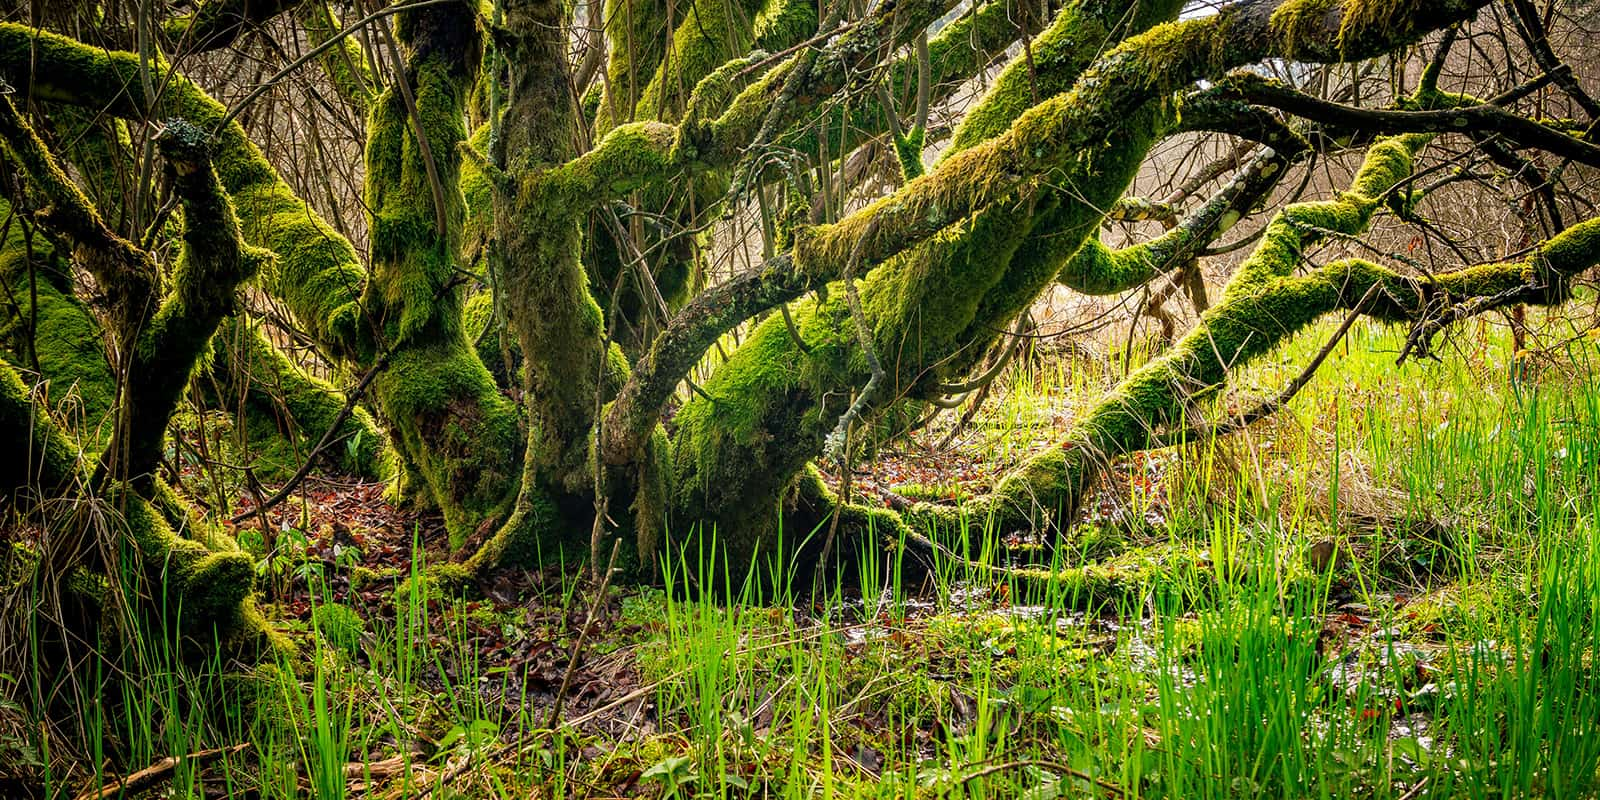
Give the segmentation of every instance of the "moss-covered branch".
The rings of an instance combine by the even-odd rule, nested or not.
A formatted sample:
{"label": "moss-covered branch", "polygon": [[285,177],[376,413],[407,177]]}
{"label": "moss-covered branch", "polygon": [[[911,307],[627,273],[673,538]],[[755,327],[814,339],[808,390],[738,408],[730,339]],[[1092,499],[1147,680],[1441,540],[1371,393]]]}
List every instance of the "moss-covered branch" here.
{"label": "moss-covered branch", "polygon": [[[717,116],[688,115],[671,133],[657,122],[637,122],[609,134],[581,164],[568,165],[571,173],[590,172],[590,176],[551,176],[550,180],[594,187],[602,192],[584,198],[589,207],[640,188],[659,184],[684,174],[731,166],[739,162],[776,105],[783,113],[773,121],[774,129],[782,133],[866,72],[885,50],[910,41],[947,9],[946,0],[906,0],[883,4],[814,54],[803,53],[786,59],[738,90],[726,107],[707,98],[694,104],[705,111],[720,110]],[[752,70],[736,65],[730,74],[709,67],[694,91],[718,97],[736,87],[730,80]],[[815,56],[803,80],[789,87],[788,77],[807,55]],[[614,164],[621,168],[594,173],[597,164]],[[776,93],[791,90],[781,104],[774,103]]]}
{"label": "moss-covered branch", "polygon": [[130,362],[125,380],[121,421],[102,461],[114,475],[133,479],[138,486],[150,481],[161,457],[168,425],[188,384],[190,376],[210,348],[211,339],[221,321],[235,312],[237,290],[271,258],[268,252],[245,245],[232,204],[211,163],[211,143],[207,133],[182,120],[170,120],[156,140],[183,211],[183,234],[179,259],[170,279],[170,290],[129,347]]}
{"label": "moss-covered branch", "polygon": [[[725,2],[694,3],[679,9],[680,16],[665,55],[639,97],[632,119],[670,121],[678,118],[689,99],[689,93],[701,80],[722,64],[745,54],[753,43],[754,20],[762,5],[761,0],[729,0]],[[782,0],[773,0],[774,3],[798,7],[810,6],[810,2],[785,4]]]}
{"label": "moss-covered branch", "polygon": [[26,177],[37,208],[34,218],[71,244],[73,260],[92,275],[105,299],[114,337],[126,345],[145,322],[161,289],[160,276],[150,255],[112,231],[32,128],[8,97],[0,99],[0,136],[7,156],[15,162]]}
{"label": "moss-covered branch", "polygon": [[[202,644],[189,652],[197,658],[216,658],[220,653],[228,658],[252,659],[277,642],[251,601],[254,581],[253,560],[224,535],[192,523],[185,508],[164,484],[152,482],[149,494],[132,491],[123,483],[108,484],[98,496],[88,489],[90,482],[78,447],[32,399],[12,366],[0,360],[0,439],[15,443],[26,457],[8,459],[0,470],[0,502],[20,511],[42,516],[54,535],[95,543],[91,548],[59,554],[73,561],[49,564],[46,575],[64,577],[80,567],[104,569],[100,555],[118,552],[126,541],[147,583],[139,594],[148,607],[135,611],[162,614],[186,640]],[[64,497],[73,498],[73,503],[52,502]]]}
{"label": "moss-covered branch", "polygon": [[[1406,43],[1434,27],[1473,15],[1482,0],[1438,0],[1402,10],[1327,2],[1254,0],[1226,8],[1215,16],[1166,24],[1125,42],[1098,61],[1070,91],[1045,100],[1021,115],[1006,132],[943,161],[936,170],[839,222],[798,230],[790,264],[770,262],[759,277],[744,276],[736,285],[698,297],[660,337],[613,407],[606,428],[606,460],[625,461],[638,446],[670,389],[693,362],[668,356],[700,352],[737,321],[729,309],[760,311],[763,303],[785,302],[840,276],[848,263],[859,262],[862,272],[881,264],[985,207],[1023,206],[1025,198],[1048,188],[1066,186],[1077,192],[1115,190],[1098,208],[1109,207],[1120,195],[1156,132],[1170,124],[1170,108],[1152,104],[1199,78],[1269,56],[1292,54],[1300,58],[1360,58]],[[1031,259],[1040,268],[1051,262],[1057,269],[1099,223],[1098,209],[1071,197],[1041,211],[1057,216],[1040,227],[1055,233]],[[1126,133],[1134,139],[1111,142]]]}
{"label": "moss-covered branch", "polygon": [[1031,41],[1028,58],[1015,59],[1004,69],[980,101],[958,126],[947,157],[1006,132],[1017,118],[1038,102],[1067,91],[1082,73],[1083,68],[1102,52],[1106,42],[1121,41],[1130,32],[1144,31],[1175,16],[1184,3],[1172,0],[1130,3],[1101,0],[1077,0],[1066,5],[1043,32]]}
{"label": "moss-covered branch", "polygon": [[[977,6],[943,28],[928,42],[930,102],[936,105],[945,102],[971,78],[995,63],[1023,32],[1018,22],[1019,11],[1003,0],[995,0]],[[780,145],[805,153],[819,152],[819,143],[825,141],[829,150],[851,151],[888,129],[885,109],[880,104],[856,102],[847,106],[848,116],[841,113],[823,113],[818,124],[797,125],[779,140]],[[896,59],[886,68],[883,84],[892,98],[914,90],[917,80],[917,57],[913,53]],[[1060,8],[1054,1],[1045,3],[1046,11]],[[1037,11],[1019,12],[1032,15]],[[837,94],[831,102],[840,101]]]}
{"label": "moss-covered branch", "polygon": [[1389,134],[1412,133],[1493,133],[1521,147],[1540,149],[1589,166],[1600,166],[1600,146],[1534,119],[1522,116],[1493,103],[1477,103],[1450,108],[1426,109],[1381,109],[1363,108],[1321,99],[1254,74],[1240,74],[1229,78],[1214,89],[1222,96],[1276,109],[1307,119],[1345,129]]}
{"label": "moss-covered branch", "polygon": [[[932,396],[942,384],[973,366],[996,336],[1056,276],[1064,259],[1126,186],[1165,119],[1145,106],[1127,109],[1118,129],[1100,132],[1108,143],[1083,153],[1083,163],[1093,162],[1098,181],[1064,179],[1075,191],[1012,198],[961,221],[883,265],[861,281],[860,294],[874,352],[881,354],[890,374],[878,377],[856,328],[858,314],[845,303],[850,293],[835,285],[824,300],[797,305],[795,319],[802,343],[775,319],[762,324],[705,387],[709,398],[694,399],[679,412],[674,443],[677,480],[676,510],[684,519],[715,526],[731,564],[780,555],[780,498],[803,465],[816,455],[847,405],[874,413],[906,396]],[[1055,62],[1063,72],[1082,72],[1098,51],[1086,47]],[[882,387],[876,395],[849,402],[865,381]],[[1176,3],[1156,13],[1176,15]]]}
{"label": "moss-covered branch", "polygon": [[300,5],[305,0],[207,0],[193,14],[169,20],[161,26],[179,52],[203,52],[227,47],[244,34],[266,23],[275,17]]}
{"label": "moss-covered branch", "polygon": [[[216,405],[225,411],[238,411],[235,423],[248,453],[264,480],[282,480],[292,475],[311,454],[314,446],[336,421],[347,397],[331,384],[306,373],[272,344],[260,329],[247,325],[236,317],[225,321],[215,338],[210,368],[217,392]],[[369,479],[386,477],[382,456],[384,438],[373,418],[359,406],[333,432],[337,444],[323,454],[327,464],[340,472]]]}
{"label": "moss-covered branch", "polygon": [[[133,119],[178,115],[213,133],[217,174],[237,210],[246,241],[276,255],[264,286],[287,305],[298,323],[326,351],[348,365],[367,370],[383,356],[387,367],[374,382],[374,392],[388,419],[396,425],[396,444],[428,484],[417,488],[444,507],[452,532],[464,538],[508,503],[517,483],[518,418],[461,334],[459,297],[452,281],[459,216],[442,237],[437,233],[432,181],[421,158],[419,138],[397,92],[377,102],[368,151],[368,205],[375,209],[373,286],[352,247],[288,188],[235,121],[220,127],[226,111],[185,78],[158,61],[154,66],[165,87],[155,108],[145,108],[139,90],[139,59],[132,54],[100,51],[71,39],[10,24],[0,24],[0,74],[33,91],[33,98],[94,106]],[[415,90],[437,174],[447,179],[448,215],[459,215],[459,196],[453,180],[466,88],[474,76],[480,33],[473,8],[449,4],[397,13],[396,34],[406,52],[405,76]],[[108,92],[86,87],[123,87]],[[420,199],[424,216],[414,216]]]}
{"label": "moss-covered branch", "polygon": [[1264,147],[1224,186],[1217,191],[1202,205],[1161,236],[1119,249],[1108,248],[1096,238],[1090,238],[1062,267],[1057,276],[1058,282],[1081,293],[1092,295],[1117,294],[1138,287],[1191,261],[1206,247],[1240,220],[1247,212],[1265,199],[1286,173],[1297,152],[1293,149],[1283,152]]}
{"label": "moss-covered branch", "polygon": [[158,58],[150,64],[162,88],[154,107],[145,106],[139,57],[131,53],[105,51],[66,37],[11,23],[0,23],[0,74],[34,99],[84,106],[125,118],[152,122],[170,118],[182,118],[214,135],[216,171],[235,205],[247,243],[273,251],[278,258],[264,280],[266,288],[286,303],[299,325],[336,357],[355,357],[374,348],[364,323],[358,298],[366,276],[352,246],[287,186],[236,122],[217,129],[227,110]]}
{"label": "moss-covered branch", "polygon": [[[1072,518],[1087,491],[1113,457],[1146,447],[1161,427],[1181,424],[1191,403],[1225,383],[1229,371],[1266,352],[1325,313],[1355,305],[1372,284],[1345,267],[1331,267],[1306,279],[1292,277],[1306,249],[1331,233],[1354,235],[1363,232],[1389,191],[1410,175],[1414,154],[1429,140],[1425,135],[1384,140],[1372,147],[1349,189],[1333,200],[1301,203],[1287,207],[1270,222],[1262,240],[1230,280],[1221,302],[1202,316],[1201,322],[1163,355],[1138,370],[1077,421],[1062,444],[1039,454],[1000,481],[993,493],[965,507],[964,512],[1004,530],[1059,526]],[[1419,309],[1402,307],[1409,298],[1399,284],[1406,282],[1389,272],[1397,284],[1390,295],[1371,306],[1370,314],[1410,314]],[[949,511],[921,505],[913,513],[945,514]]]}

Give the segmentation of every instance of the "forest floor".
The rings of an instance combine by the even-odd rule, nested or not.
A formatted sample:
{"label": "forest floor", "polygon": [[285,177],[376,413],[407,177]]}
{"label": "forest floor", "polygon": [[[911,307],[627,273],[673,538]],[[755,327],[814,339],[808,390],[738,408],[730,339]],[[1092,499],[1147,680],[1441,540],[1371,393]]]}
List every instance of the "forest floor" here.
{"label": "forest floor", "polygon": [[[1504,327],[1479,322],[1459,330],[1441,363],[1393,364],[1405,332],[1359,324],[1287,410],[1233,437],[1124,459],[1081,521],[1046,558],[1062,581],[997,580],[952,562],[915,587],[884,571],[874,545],[863,546],[849,579],[793,589],[783,603],[700,597],[680,584],[684,565],[666,565],[664,585],[595,587],[578,566],[503,573],[460,598],[419,577],[449,553],[438,520],[390,508],[379,485],[321,480],[235,532],[258,555],[264,611],[311,658],[265,666],[243,684],[152,656],[138,694],[83,713],[94,751],[71,763],[13,723],[25,709],[0,704],[0,779],[43,779],[64,797],[106,786],[165,757],[205,754],[166,765],[162,796],[262,798],[847,797],[1434,797],[1593,796],[1600,772],[1600,351],[1581,325],[1552,320],[1548,336],[1513,354]],[[1005,468],[1059,439],[1076,412],[1143,359],[1113,351],[1098,358],[1036,353],[1006,373],[973,421],[953,431],[958,410],[855,467],[852,492],[952,499],[981,492]],[[1313,333],[1241,374],[1211,413],[1242,409],[1277,393],[1323,343]],[[1029,542],[999,541],[992,559],[1019,564],[1038,552]],[[221,695],[221,708],[200,708],[183,697]]]}

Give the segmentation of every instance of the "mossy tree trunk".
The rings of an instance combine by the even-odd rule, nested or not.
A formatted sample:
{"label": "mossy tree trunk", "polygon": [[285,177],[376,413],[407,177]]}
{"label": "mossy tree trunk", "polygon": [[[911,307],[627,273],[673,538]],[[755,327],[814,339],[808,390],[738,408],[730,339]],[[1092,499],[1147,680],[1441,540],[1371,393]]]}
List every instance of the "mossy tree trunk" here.
{"label": "mossy tree trunk", "polygon": [[100,293],[110,299],[107,320],[125,362],[110,443],[96,455],[77,444],[29,394],[11,365],[0,361],[0,421],[7,441],[19,443],[28,456],[6,474],[0,492],[18,510],[36,514],[66,496],[73,513],[48,515],[47,574],[64,577],[80,567],[107,573],[126,542],[148,583],[139,596],[154,599],[156,612],[177,622],[180,634],[205,642],[225,641],[232,652],[252,651],[270,640],[248,601],[253,588],[254,562],[211,526],[195,525],[186,508],[156,476],[167,428],[194,371],[222,320],[234,312],[236,291],[269,257],[244,243],[232,204],[213,169],[210,136],[184,120],[169,120],[156,143],[179,201],[183,224],[177,264],[163,282],[149,255],[111,232],[8,98],[0,101],[0,136],[8,155],[28,177],[31,197],[44,202],[33,218],[71,246],[75,259],[87,265]]}
{"label": "mossy tree trunk", "polygon": [[[157,62],[170,87],[152,109],[127,92],[105,102],[78,87],[137,84],[138,58],[15,26],[0,25],[0,70],[41,101],[96,103],[132,120],[179,113],[216,134],[217,178],[239,213],[244,240],[275,255],[259,284],[285,303],[325,352],[355,376],[375,370],[374,399],[409,476],[442,509],[454,541],[479,543],[474,568],[527,560],[542,547],[633,523],[638,557],[651,558],[663,525],[689,549],[714,536],[731,569],[788,565],[815,524],[837,509],[808,466],[869,433],[889,408],[919,407],[958,392],[1018,315],[1053,284],[1092,294],[1124,293],[1178,268],[1265,196],[1308,141],[1238,97],[1185,95],[1196,82],[1260,60],[1345,61],[1373,57],[1475,14],[1485,0],[1244,0],[1207,17],[1177,21],[1178,0],[1074,0],[1056,11],[982,3],[929,40],[929,28],[952,8],[945,0],[878,2],[834,32],[845,6],[790,0],[681,6],[638,0],[605,3],[610,59],[587,107],[570,57],[572,5],[556,0],[502,0],[492,33],[497,67],[480,70],[481,10],[463,1],[395,13],[393,84],[370,98],[368,64],[323,59],[341,95],[371,112],[365,162],[372,270],[292,193],[218,104]],[[1573,226],[1527,262],[1416,281],[1355,261],[1293,275],[1313,230],[1357,233],[1407,173],[1421,136],[1379,142],[1353,188],[1329,204],[1289,206],[1198,328],[1079,420],[1067,441],[1031,461],[965,510],[1001,527],[1048,528],[1071,516],[1108,458],[1149,445],[1227,377],[1223,365],[1250,359],[1325,312],[1352,304],[1350,286],[1382,286],[1369,314],[1414,320],[1422,296],[1558,299],[1570,271],[1590,261],[1589,226]],[[923,174],[923,119],[910,137],[894,134],[899,188],[851,213],[843,197],[797,197],[781,212],[770,256],[760,268],[690,295],[695,229],[725,202],[728,188],[798,194],[780,161],[830,176],[902,112],[879,104],[884,95],[946,96],[1021,35],[1028,45],[954,131],[946,153]],[[1168,234],[1121,250],[1102,245],[1097,232],[1157,143],[1175,132],[1212,123],[1272,147]],[[670,443],[659,423],[683,379],[729,330],[767,313],[677,414]],[[520,357],[500,382],[520,384],[517,408],[484,364],[514,362],[475,345],[491,309],[503,317]],[[492,301],[479,300],[470,325],[463,309],[463,251],[482,244],[491,255]],[[655,299],[638,270],[680,307],[661,333],[618,345]],[[469,142],[466,125],[480,72],[499,115]],[[331,19],[319,3],[303,13],[313,40],[330,41]],[[955,516],[945,508],[909,506],[904,518],[941,525]],[[856,518],[898,526],[901,517],[853,510]],[[146,454],[160,432],[118,444]]]}
{"label": "mossy tree trunk", "polygon": [[[331,357],[357,377],[374,368],[382,368],[373,390],[412,478],[414,496],[443,508],[452,534],[462,540],[502,513],[515,495],[521,464],[515,448],[505,446],[520,439],[516,410],[494,390],[494,383],[460,335],[460,295],[449,285],[460,213],[454,185],[440,185],[445,198],[446,229],[438,231],[433,185],[420,154],[413,123],[397,88],[375,105],[381,123],[373,134],[376,180],[369,180],[369,206],[393,219],[385,253],[375,253],[373,286],[350,244],[290,190],[235,121],[220,127],[228,114],[222,106],[157,59],[151,67],[165,79],[156,107],[146,107],[139,92],[122,92],[105,99],[88,86],[140,86],[140,60],[135,54],[103,51],[63,36],[0,22],[0,71],[36,100],[89,106],[136,121],[179,116],[216,135],[216,172],[237,209],[246,240],[275,254],[260,284],[288,307],[298,324]],[[421,33],[449,37],[451,46],[419,56],[408,40],[407,50],[418,85],[417,100],[441,115],[423,122],[440,144],[429,148],[442,180],[452,180],[462,101],[476,73],[442,61],[466,58],[477,50],[475,16],[451,5],[397,15],[433,19],[448,16],[451,23]],[[415,242],[426,246],[414,254],[407,247]]]}
{"label": "mossy tree trunk", "polygon": [[380,370],[373,385],[378,405],[391,427],[392,441],[409,470],[444,514],[452,541],[460,544],[484,526],[505,519],[519,475],[518,445],[521,436],[515,409],[501,393],[466,336],[458,266],[464,209],[459,180],[460,145],[465,141],[465,106],[478,73],[482,34],[475,14],[464,5],[448,4],[398,14],[395,35],[404,67],[400,79],[375,100],[368,127],[365,177],[373,271],[362,296],[363,313],[372,326],[371,368]]}

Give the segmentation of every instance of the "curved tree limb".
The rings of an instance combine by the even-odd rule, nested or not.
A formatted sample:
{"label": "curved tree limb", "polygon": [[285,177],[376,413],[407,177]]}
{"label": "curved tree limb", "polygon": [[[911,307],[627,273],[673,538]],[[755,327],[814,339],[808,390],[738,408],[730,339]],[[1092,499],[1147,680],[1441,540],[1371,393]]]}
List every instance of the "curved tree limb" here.
{"label": "curved tree limb", "polygon": [[697,298],[659,338],[610,409],[603,446],[606,461],[617,464],[631,459],[676,382],[722,332],[752,314],[837,278],[851,253],[859,246],[863,273],[979,209],[1015,194],[1039,191],[1042,176],[1063,168],[1096,137],[1125,124],[1131,110],[1221,69],[1278,54],[1305,59],[1353,59],[1377,53],[1420,36],[1428,30],[1473,15],[1483,0],[1435,0],[1417,8],[1369,14],[1364,6],[1293,0],[1280,6],[1271,0],[1248,0],[1213,16],[1168,24],[1123,43],[1092,68],[1094,90],[1059,94],[1026,111],[1007,132],[943,161],[934,171],[837,223],[801,230],[791,254],[792,266],[769,261],[758,276],[743,275],[732,284]]}
{"label": "curved tree limb", "polygon": [[165,34],[177,44],[177,49],[183,52],[206,52],[227,47],[248,31],[259,27],[281,14],[294,9],[306,0],[210,0],[201,5],[193,14],[169,20],[162,25]]}
{"label": "curved tree limb", "polygon": [[[1233,75],[1219,87],[1223,93],[1254,104],[1271,107],[1308,119],[1349,129],[1391,134],[1412,133],[1495,133],[1521,146],[1540,149],[1591,166],[1600,166],[1600,146],[1523,116],[1513,113],[1493,102],[1445,109],[1414,110],[1369,109],[1323,100],[1253,74]],[[1542,81],[1555,80],[1548,73]],[[1529,85],[1536,90],[1539,81]]]}

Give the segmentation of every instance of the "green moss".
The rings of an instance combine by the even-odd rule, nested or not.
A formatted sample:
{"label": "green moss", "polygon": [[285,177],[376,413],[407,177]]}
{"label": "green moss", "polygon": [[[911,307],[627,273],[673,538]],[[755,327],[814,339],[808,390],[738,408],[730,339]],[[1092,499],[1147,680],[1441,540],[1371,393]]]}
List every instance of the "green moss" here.
{"label": "green moss", "polygon": [[[222,394],[216,400],[224,410],[237,408],[242,417],[243,452],[255,461],[260,478],[281,481],[298,469],[345,405],[345,396],[334,386],[303,371],[268,341],[260,330],[230,320],[219,332],[210,369]],[[379,479],[388,474],[382,452],[385,439],[367,410],[357,406],[334,433],[340,442],[323,456],[338,471],[368,479]]]}
{"label": "green moss", "polygon": [[504,522],[497,525],[492,536],[481,544],[463,567],[469,574],[478,575],[503,567],[539,567],[545,560],[562,555],[562,544],[576,545],[581,537],[586,545],[588,532],[580,515],[565,510],[547,484],[531,472],[525,471],[521,489]]}
{"label": "green moss", "polygon": [[[115,404],[116,382],[106,355],[105,334],[93,312],[75,296],[70,269],[41,235],[30,239],[19,219],[13,218],[0,245],[0,280],[9,290],[0,307],[0,352],[15,364],[28,369],[29,382],[47,381],[50,401],[79,434],[92,441],[102,441],[110,432],[109,416]],[[9,214],[9,206],[0,201],[0,217]]]}
{"label": "green moss", "polygon": [[397,607],[402,609],[434,599],[459,597],[472,586],[473,574],[469,568],[461,564],[447,563],[430,565],[419,573],[414,573],[399,584],[395,589],[394,600]]}
{"label": "green moss", "polygon": [[721,2],[697,3],[678,9],[682,16],[673,32],[669,48],[640,94],[632,119],[670,121],[680,118],[693,87],[722,64],[747,52],[753,43],[754,19],[761,6],[757,0],[725,0]]}
{"label": "green moss", "polygon": [[[873,347],[890,370],[886,399],[936,391],[939,382],[961,375],[981,358],[988,345],[1047,285],[1129,183],[1167,115],[1146,93],[1125,94],[1127,86],[1102,84],[1103,101],[1118,109],[1113,127],[1094,96],[1071,98],[1093,111],[1100,128],[1076,141],[1080,151],[1053,180],[1073,189],[1041,199],[1012,195],[945,230],[931,231],[921,243],[877,268],[860,285],[862,304],[873,331]],[[747,563],[755,552],[772,552],[785,525],[780,516],[781,498],[807,460],[814,457],[868,371],[840,288],[834,287],[826,300],[797,305],[794,316],[807,351],[796,346],[780,319],[764,321],[704,387],[713,399],[694,398],[679,412],[674,446],[679,513],[713,526],[732,563]],[[985,172],[1014,169],[991,159],[1013,145],[1035,155],[1034,128],[1054,128],[1063,122],[1036,109],[1023,117],[1005,138],[1011,141],[929,176],[838,225],[802,231],[796,258],[804,269],[833,268],[858,255],[859,240],[882,234],[868,213],[900,216],[909,203],[943,204],[946,184],[986,184]]]}
{"label": "green moss", "polygon": [[[70,517],[51,519],[53,525],[80,526],[91,535],[106,534],[105,519],[113,522],[108,532],[125,536],[140,564],[140,579],[147,582],[128,596],[151,598],[157,612],[175,620],[186,636],[202,641],[224,640],[231,653],[258,652],[273,641],[248,601],[253,586],[254,570],[251,558],[239,552],[233,542],[209,526],[193,525],[187,511],[163,484],[154,482],[150,499],[132,491],[124,483],[107,486],[103,498],[78,496],[87,479],[80,469],[76,446],[30,402],[26,390],[14,369],[0,361],[0,433],[9,441],[23,443],[26,456],[0,462],[0,489],[8,499],[52,500],[69,491],[77,502],[60,505]],[[177,518],[199,540],[182,537],[169,521],[169,514]]]}
{"label": "green moss", "polygon": [[162,457],[168,424],[192,376],[210,350],[211,339],[223,319],[235,312],[237,289],[271,259],[269,252],[246,246],[231,202],[212,167],[210,136],[184,120],[169,120],[156,143],[164,159],[184,216],[183,234],[176,266],[171,274],[169,291],[133,343],[122,408],[126,416],[111,442],[122,474],[141,482],[148,479]]}
{"label": "green moss", "polygon": [[348,607],[337,603],[327,602],[314,608],[312,614],[312,623],[315,629],[328,643],[352,656],[359,653],[362,637],[366,630],[363,619]]}
{"label": "green moss", "polygon": [[645,86],[657,70],[666,47],[666,4],[660,0],[606,0],[604,17],[607,21],[608,51],[607,76],[603,84],[604,90],[596,114],[595,131],[598,136],[618,124],[634,120],[634,110],[642,97]]}
{"label": "green moss", "polygon": [[366,151],[366,200],[370,211],[372,275],[362,299],[367,317],[380,326],[389,350],[389,363],[373,383],[378,404],[391,426],[391,439],[406,466],[405,474],[427,488],[427,497],[442,511],[453,542],[462,543],[486,523],[504,516],[514,497],[520,471],[520,420],[465,335],[461,291],[454,288],[467,203],[460,189],[460,145],[466,140],[465,105],[476,70],[480,33],[469,11],[453,7],[402,15],[397,30],[404,52],[413,100],[423,124],[420,139],[400,91],[392,87],[374,102]]}
{"label": "green moss", "polygon": [[[376,84],[357,40],[353,37],[347,37],[316,60],[341,98],[363,112],[369,108],[374,96],[372,87]],[[301,5],[296,15],[307,35],[308,44],[313,47],[321,46],[344,27],[332,12],[327,0],[311,0]]]}
{"label": "green moss", "polygon": [[925,135],[925,129],[914,129],[905,135],[892,137],[894,150],[903,180],[910,180],[921,176],[924,172],[922,157]]}
{"label": "green moss", "polygon": [[1067,5],[1030,44],[1031,59],[1016,59],[1006,67],[978,104],[960,123],[947,156],[1005,132],[1018,117],[1037,102],[1068,90],[1092,60],[1101,54],[1106,42],[1116,40],[1127,31],[1140,31],[1175,17],[1184,4],[1178,0],[1163,0],[1136,3],[1130,11],[1127,4],[1095,0],[1080,0]]}
{"label": "green moss", "polygon": [[13,367],[0,360],[0,435],[16,447],[15,457],[0,460],[0,497],[14,498],[21,493],[37,501],[41,494],[49,496],[78,477],[79,450],[50,419],[45,410],[35,406],[28,390]]}
{"label": "green moss", "polygon": [[1305,42],[1322,37],[1325,23],[1331,15],[1338,13],[1343,4],[1343,0],[1289,0],[1278,5],[1272,12],[1271,25],[1275,34],[1285,43],[1286,55],[1293,55],[1301,50]]}
{"label": "green moss", "polygon": [[1327,32],[1336,28],[1338,52],[1342,55],[1356,50],[1358,39],[1375,31],[1396,31],[1407,27],[1399,23],[1415,10],[1399,0],[1288,0],[1274,9],[1271,19],[1272,32],[1280,41],[1284,54],[1292,57],[1309,49],[1326,52]]}
{"label": "green moss", "polygon": [[517,486],[522,439],[515,409],[499,392],[490,375],[463,339],[409,347],[393,354],[388,368],[374,382],[384,417],[391,422],[393,442],[428,488],[429,498],[443,513],[453,542],[458,544],[470,537],[485,520],[502,517],[513,498],[507,487]]}
{"label": "green moss", "polygon": [[[488,257],[486,250],[492,238],[495,187],[478,162],[471,157],[460,161],[458,182],[464,202],[464,216],[459,257],[465,262]],[[487,154],[492,128],[485,123],[474,130],[464,145],[479,154]]]}
{"label": "green moss", "polygon": [[754,40],[756,49],[771,52],[783,51],[805,40],[817,32],[818,18],[817,0],[769,0],[760,9],[754,24]]}
{"label": "green moss", "polygon": [[357,346],[360,312],[357,300],[365,275],[352,247],[285,185],[256,146],[236,123],[218,129],[227,110],[184,77],[171,73],[167,64],[158,59],[151,65],[162,77],[163,89],[154,108],[142,107],[143,94],[131,92],[85,98],[82,87],[138,85],[143,71],[137,54],[108,52],[65,37],[20,25],[0,23],[0,68],[11,74],[28,73],[34,77],[26,83],[34,98],[92,105],[99,111],[130,119],[181,118],[203,130],[216,130],[213,157],[220,180],[230,194],[248,243],[276,253],[275,267],[264,276],[267,287],[285,301],[303,328],[341,356]]}
{"label": "green moss", "polygon": [[469,297],[464,306],[463,319],[466,335],[473,344],[479,358],[488,369],[498,386],[504,391],[520,385],[523,356],[519,344],[502,319],[497,319],[494,310],[494,296],[492,291],[484,290]]}

